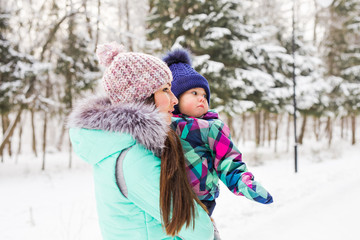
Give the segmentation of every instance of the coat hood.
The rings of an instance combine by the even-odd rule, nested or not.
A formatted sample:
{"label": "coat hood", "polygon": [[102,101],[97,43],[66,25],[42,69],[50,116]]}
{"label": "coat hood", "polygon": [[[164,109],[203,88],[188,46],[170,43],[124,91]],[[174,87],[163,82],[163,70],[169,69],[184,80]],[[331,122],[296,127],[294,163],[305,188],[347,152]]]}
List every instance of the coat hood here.
{"label": "coat hood", "polygon": [[[102,131],[91,131],[81,135],[76,138],[76,142],[85,141],[87,147],[91,147],[91,143],[96,148],[102,139],[98,139],[99,136],[104,136],[103,131],[109,132],[105,136],[106,142],[110,143],[107,139],[111,141],[115,140],[111,134],[117,133],[123,133],[122,139],[126,141],[118,144],[124,144],[135,141],[141,144],[149,150],[160,156],[162,151],[169,127],[166,122],[164,116],[159,112],[155,106],[142,103],[112,104],[108,97],[92,97],[80,102],[72,111],[68,118],[68,126],[72,135],[76,135],[75,132],[79,133],[79,129],[102,130]],[[111,149],[101,149],[105,152],[111,153]],[[104,144],[106,148],[113,148],[112,144],[108,145]],[[119,138],[118,134],[115,134],[118,140]]]}

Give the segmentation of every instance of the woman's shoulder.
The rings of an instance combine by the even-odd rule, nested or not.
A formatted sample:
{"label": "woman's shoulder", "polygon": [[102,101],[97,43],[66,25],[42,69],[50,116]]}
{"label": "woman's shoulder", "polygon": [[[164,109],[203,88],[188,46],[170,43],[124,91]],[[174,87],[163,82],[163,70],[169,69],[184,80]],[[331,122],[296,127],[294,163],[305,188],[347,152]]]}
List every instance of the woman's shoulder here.
{"label": "woman's shoulder", "polygon": [[155,106],[142,103],[116,104],[112,104],[108,98],[104,97],[88,98],[76,106],[68,118],[68,126],[72,128],[81,128],[102,130],[104,131],[129,134],[139,143],[143,145],[148,149],[154,152],[159,153],[163,147],[167,134],[168,126],[162,115],[158,111]]}
{"label": "woman's shoulder", "polygon": [[127,157],[131,159],[135,159],[140,162],[141,162],[149,160],[156,160],[154,161],[160,160],[159,156],[158,156],[152,151],[145,147],[143,144],[136,142],[129,150],[127,154]]}

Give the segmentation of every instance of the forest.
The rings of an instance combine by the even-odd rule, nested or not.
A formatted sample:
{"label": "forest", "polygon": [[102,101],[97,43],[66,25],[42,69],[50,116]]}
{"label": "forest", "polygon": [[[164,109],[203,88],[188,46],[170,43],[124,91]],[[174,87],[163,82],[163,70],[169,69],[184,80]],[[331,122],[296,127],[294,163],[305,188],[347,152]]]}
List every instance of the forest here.
{"label": "forest", "polygon": [[[216,109],[227,122],[236,141],[252,141],[257,146],[270,145],[274,152],[278,151],[278,139],[286,140],[288,152],[292,144],[302,144],[309,139],[326,142],[330,148],[335,137],[343,138],[351,145],[355,145],[360,137],[356,135],[360,109],[360,0],[296,0],[292,1],[242,0],[141,0],[9,0],[0,2],[0,67],[1,161],[6,161],[5,155],[11,157],[21,153],[23,142],[28,143],[34,155],[42,158],[42,169],[46,168],[46,154],[49,150],[62,151],[70,149],[66,124],[67,116],[76,102],[88,95],[101,93],[101,82],[102,72],[95,55],[97,45],[105,42],[116,41],[124,45],[128,50],[149,53],[161,58],[169,49],[186,48],[192,53],[193,67],[209,80],[212,93],[210,107]],[[71,151],[69,151],[69,167],[71,167]],[[294,122],[295,115],[298,123]]]}

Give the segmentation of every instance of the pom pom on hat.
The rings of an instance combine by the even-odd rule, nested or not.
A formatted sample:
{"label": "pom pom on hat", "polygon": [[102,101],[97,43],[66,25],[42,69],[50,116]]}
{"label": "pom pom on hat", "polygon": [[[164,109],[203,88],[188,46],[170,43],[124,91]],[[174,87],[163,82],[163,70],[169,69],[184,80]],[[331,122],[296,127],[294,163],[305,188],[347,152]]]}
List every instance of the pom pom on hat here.
{"label": "pom pom on hat", "polygon": [[164,84],[172,81],[172,75],[169,68],[161,59],[144,53],[126,52],[124,47],[116,42],[106,43],[108,44],[99,45],[96,52],[100,63],[106,67],[102,80],[104,89],[113,104],[118,103],[140,102],[151,96],[153,94]]}
{"label": "pom pom on hat", "polygon": [[[163,57],[163,61],[167,63],[171,71],[173,76],[173,80],[171,89],[175,96],[179,99],[181,94],[193,88],[203,88],[207,95],[207,100],[210,104],[210,90],[208,82],[205,78],[191,67],[191,62],[189,53],[184,49],[177,49],[167,53],[167,55]],[[178,106],[176,104],[174,114],[179,114]]]}
{"label": "pom pom on hat", "polygon": [[110,66],[111,63],[118,54],[126,52],[126,51],[123,45],[121,45],[115,42],[110,42],[112,43],[103,44],[98,46],[96,52],[100,64],[106,67]]}
{"label": "pom pom on hat", "polygon": [[182,49],[176,49],[176,50],[169,52],[163,59],[163,61],[167,63],[168,67],[169,66],[175,63],[183,63],[187,64],[191,66],[192,65],[191,60],[189,54],[186,50]]}

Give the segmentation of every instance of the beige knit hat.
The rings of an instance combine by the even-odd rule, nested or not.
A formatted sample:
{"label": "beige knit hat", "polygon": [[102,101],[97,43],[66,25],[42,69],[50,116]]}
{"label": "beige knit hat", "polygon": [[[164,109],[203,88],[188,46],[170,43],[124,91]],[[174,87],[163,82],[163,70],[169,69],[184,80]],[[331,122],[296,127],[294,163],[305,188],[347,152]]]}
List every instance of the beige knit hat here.
{"label": "beige knit hat", "polygon": [[112,103],[121,103],[138,102],[143,101],[154,93],[164,84],[172,81],[172,75],[168,66],[161,59],[144,53],[126,52],[124,47],[114,42],[98,46],[96,53],[99,59],[100,64],[106,67],[102,80],[104,88]]}

